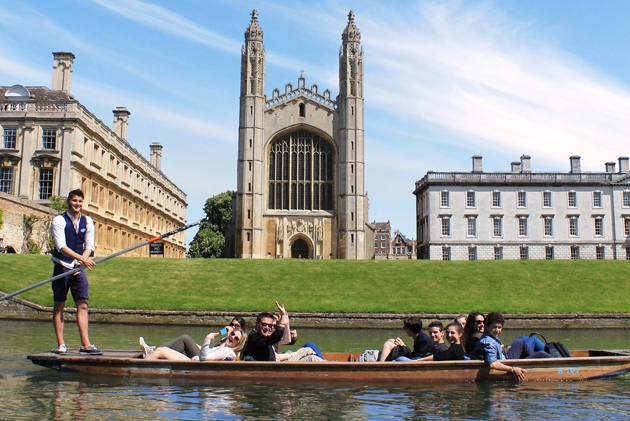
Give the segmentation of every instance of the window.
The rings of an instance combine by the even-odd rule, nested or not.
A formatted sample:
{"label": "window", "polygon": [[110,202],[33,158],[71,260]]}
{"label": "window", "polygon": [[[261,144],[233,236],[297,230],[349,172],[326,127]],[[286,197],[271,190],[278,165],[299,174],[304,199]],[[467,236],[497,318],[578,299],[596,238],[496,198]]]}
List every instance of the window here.
{"label": "window", "polygon": [[442,260],[451,260],[451,252],[450,247],[442,247]]}
{"label": "window", "polygon": [[598,191],[594,192],[593,193],[593,207],[598,208],[602,207],[602,192]]}
{"label": "window", "polygon": [[603,218],[600,216],[596,216],[594,219],[594,235],[599,237],[603,236]]}
{"label": "window", "polygon": [[568,207],[573,208],[577,207],[577,193],[574,191],[569,191],[568,194]]}
{"label": "window", "polygon": [[525,216],[520,216],[518,220],[518,236],[522,237],[527,236],[527,217]]}
{"label": "window", "polygon": [[43,129],[42,140],[42,149],[55,150],[56,148],[56,129]]}
{"label": "window", "polygon": [[501,207],[501,193],[498,191],[493,191],[492,194],[492,207],[498,208]]}
{"label": "window", "polygon": [[543,221],[544,221],[544,235],[547,236],[553,236],[553,218],[551,217],[545,217]]}
{"label": "window", "polygon": [[447,237],[451,235],[450,230],[450,217],[442,217],[441,220],[441,236],[447,236]]}
{"label": "window", "polygon": [[13,168],[9,167],[0,167],[0,192],[11,194],[13,193]]}
{"label": "window", "polygon": [[45,168],[41,168],[39,171],[39,200],[43,200],[48,199],[52,196],[53,186],[53,169]]}
{"label": "window", "polygon": [[528,247],[524,246],[520,246],[519,251],[519,256],[521,260],[527,260],[529,256],[528,253]]}
{"label": "window", "polygon": [[466,193],[466,207],[472,207],[472,208],[476,207],[476,199],[475,192],[473,191],[469,191],[467,192]]}
{"label": "window", "polygon": [[548,260],[553,260],[554,258],[554,247],[552,246],[546,246],[545,249],[545,259]]}
{"label": "window", "polygon": [[543,194],[543,207],[548,208],[552,207],[552,198],[551,191],[544,191]]}
{"label": "window", "polygon": [[630,234],[630,217],[626,217],[625,219],[624,217],[624,235],[629,236]]}
{"label": "window", "polygon": [[17,140],[17,129],[13,128],[5,128],[4,130],[3,141],[3,148],[10,149],[16,149]]}
{"label": "window", "polygon": [[602,246],[597,246],[596,249],[596,259],[600,260],[604,260],[605,258],[605,248]]}
{"label": "window", "polygon": [[579,251],[579,246],[571,246],[570,251],[572,260],[577,260],[580,258]]}
{"label": "window", "polygon": [[626,260],[630,260],[630,247],[626,247]]}
{"label": "window", "polygon": [[449,192],[447,191],[441,191],[440,194],[440,206],[446,208],[450,207],[450,199]]}
{"label": "window", "polygon": [[503,258],[503,251],[502,247],[496,246],[494,248],[494,260],[502,260]]}
{"label": "window", "polygon": [[630,191],[624,191],[623,194],[623,207],[630,207]]}
{"label": "window", "polygon": [[285,210],[330,210],[334,208],[333,187],[334,165],[334,154],[331,145],[323,138],[305,130],[295,130],[273,141],[270,148],[268,164],[268,192],[267,203],[268,209]]}
{"label": "window", "polygon": [[476,247],[468,247],[468,260],[477,260],[477,251]]}
{"label": "window", "polygon": [[386,248],[386,243],[381,243],[381,248]]}
{"label": "window", "polygon": [[476,217],[474,216],[469,216],[467,219],[467,236],[470,237],[475,237],[477,236]]}
{"label": "window", "polygon": [[379,243],[375,243],[375,248],[378,249],[379,247]]}
{"label": "window", "polygon": [[522,191],[518,191],[520,192],[517,192],[517,207],[519,207],[523,208],[527,206],[526,197],[526,192]]}
{"label": "window", "polygon": [[578,217],[576,216],[571,216],[569,219],[569,236],[578,236],[579,232],[578,231]]}
{"label": "window", "polygon": [[502,220],[500,217],[497,217],[493,218],[493,236],[496,237],[501,237],[502,235]]}

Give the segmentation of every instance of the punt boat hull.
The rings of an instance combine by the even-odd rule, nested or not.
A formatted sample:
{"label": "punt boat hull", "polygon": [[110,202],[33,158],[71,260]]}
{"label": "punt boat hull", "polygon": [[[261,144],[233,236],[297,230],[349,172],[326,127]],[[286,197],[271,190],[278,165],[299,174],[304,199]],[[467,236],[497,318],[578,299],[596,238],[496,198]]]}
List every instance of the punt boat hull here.
{"label": "punt boat hull", "polygon": [[[75,350],[69,350],[68,354],[62,355],[51,353],[36,354],[27,356],[34,364],[64,372],[75,372],[108,376],[207,379],[307,381],[311,383],[323,382],[400,383],[427,383],[515,381],[513,374],[491,369],[480,361],[406,362],[394,363],[358,362],[355,355],[344,353],[324,353],[328,361],[316,363],[298,362],[213,361],[209,362],[168,361],[164,360],[150,361],[142,359],[140,351],[114,350],[105,350],[102,356],[81,355]],[[574,358],[505,360],[506,364],[525,368],[528,381],[580,381],[611,377],[630,372],[630,353],[615,351],[580,350],[572,351]]]}

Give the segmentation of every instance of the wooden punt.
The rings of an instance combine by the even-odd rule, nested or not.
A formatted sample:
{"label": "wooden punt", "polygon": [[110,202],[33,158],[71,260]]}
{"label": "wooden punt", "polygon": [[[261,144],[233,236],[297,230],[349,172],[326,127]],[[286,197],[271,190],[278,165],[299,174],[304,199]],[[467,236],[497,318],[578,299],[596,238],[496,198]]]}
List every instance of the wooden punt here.
{"label": "wooden punt", "polygon": [[[461,361],[393,363],[359,362],[357,354],[339,353],[324,353],[328,361],[317,363],[295,362],[246,362],[223,361],[209,362],[149,361],[142,359],[140,351],[118,350],[105,350],[102,356],[80,355],[77,350],[69,350],[68,354],[41,353],[26,356],[35,364],[64,372],[76,372],[111,376],[207,379],[306,381],[315,382],[410,383],[479,382],[516,381],[512,374],[490,369],[481,361]],[[615,376],[630,372],[630,352],[624,351],[589,350],[572,350],[573,358],[549,359],[505,360],[506,364],[522,367],[526,371],[527,381],[581,381]]]}

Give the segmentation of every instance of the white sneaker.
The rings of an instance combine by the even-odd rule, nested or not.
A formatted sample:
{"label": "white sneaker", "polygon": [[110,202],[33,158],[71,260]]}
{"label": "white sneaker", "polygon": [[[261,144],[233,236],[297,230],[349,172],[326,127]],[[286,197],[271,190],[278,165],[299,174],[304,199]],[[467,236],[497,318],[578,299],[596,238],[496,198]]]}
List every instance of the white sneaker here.
{"label": "white sneaker", "polygon": [[143,358],[146,358],[154,352],[156,348],[155,346],[149,346],[145,341],[143,337],[139,337],[139,344],[142,349],[143,353]]}
{"label": "white sneaker", "polygon": [[50,352],[52,352],[60,355],[64,355],[67,354],[67,348],[65,344],[61,344],[55,349]]}

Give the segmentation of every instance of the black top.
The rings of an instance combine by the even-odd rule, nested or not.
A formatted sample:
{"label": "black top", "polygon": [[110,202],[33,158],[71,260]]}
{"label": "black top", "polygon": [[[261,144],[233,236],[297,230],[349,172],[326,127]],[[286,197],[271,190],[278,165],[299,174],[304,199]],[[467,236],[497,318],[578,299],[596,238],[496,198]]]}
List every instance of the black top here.
{"label": "black top", "polygon": [[284,327],[277,326],[274,332],[270,336],[266,337],[261,334],[256,330],[252,330],[247,339],[246,345],[243,351],[244,358],[248,356],[257,361],[274,361],[276,360],[273,346],[281,340],[284,334]]}
{"label": "black top", "polygon": [[451,347],[444,351],[435,351],[433,355],[433,360],[436,361],[459,360],[464,360],[464,356],[465,352],[463,346],[460,344],[455,344],[450,346]]}
{"label": "black top", "polygon": [[417,338],[414,342],[414,348],[412,354],[412,358],[417,357],[421,358],[429,355],[433,354],[433,352],[435,347],[433,341],[424,332],[420,332]]}

